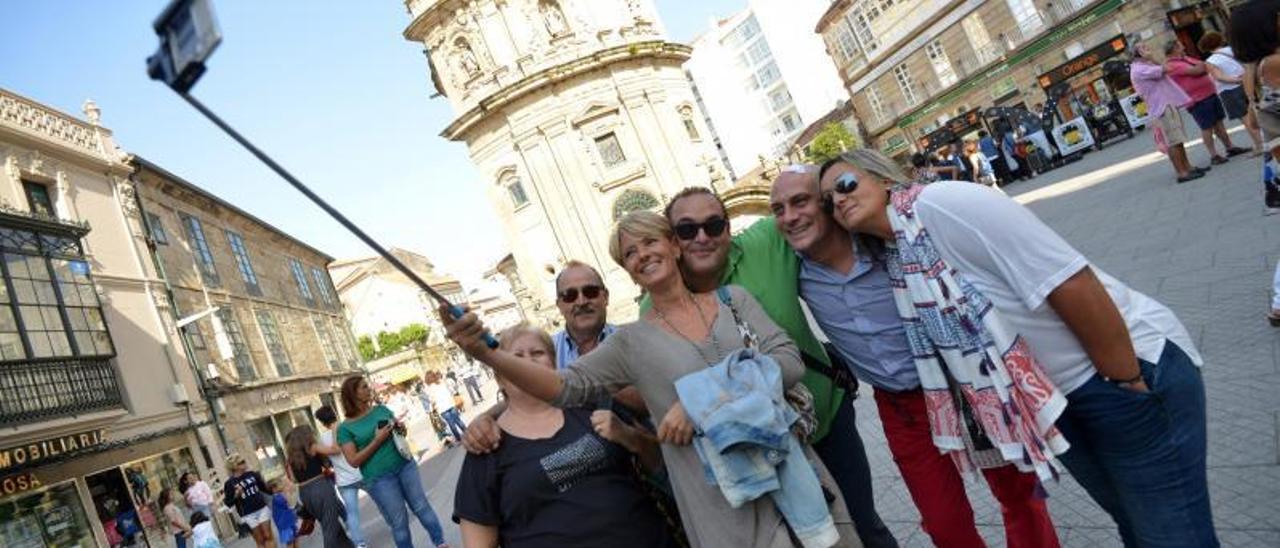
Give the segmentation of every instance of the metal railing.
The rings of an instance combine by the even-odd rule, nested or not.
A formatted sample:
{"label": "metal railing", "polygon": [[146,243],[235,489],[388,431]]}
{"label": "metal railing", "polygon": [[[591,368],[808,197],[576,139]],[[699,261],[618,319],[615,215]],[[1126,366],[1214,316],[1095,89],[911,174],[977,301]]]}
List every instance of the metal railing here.
{"label": "metal railing", "polygon": [[123,398],[111,360],[107,358],[68,359],[34,362],[14,362],[0,365],[0,424],[16,425],[100,411],[123,408]]}

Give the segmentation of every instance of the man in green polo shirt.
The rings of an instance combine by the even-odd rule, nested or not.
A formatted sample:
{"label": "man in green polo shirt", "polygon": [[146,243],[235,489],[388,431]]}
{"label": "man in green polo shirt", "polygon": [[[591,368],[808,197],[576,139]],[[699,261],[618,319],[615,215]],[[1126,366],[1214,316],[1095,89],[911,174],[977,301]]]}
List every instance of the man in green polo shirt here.
{"label": "man in green polo shirt", "polygon": [[[710,291],[721,285],[739,285],[752,294],[775,323],[788,333],[802,352],[807,368],[802,381],[812,393],[820,425],[812,445],[839,485],[862,542],[867,547],[897,547],[896,541],[875,510],[869,467],[863,445],[856,428],[856,418],[850,395],[843,387],[856,387],[846,367],[834,368],[822,346],[810,329],[798,297],[799,258],[778,231],[773,219],[762,219],[737,236],[730,235],[727,211],[722,201],[707,187],[690,187],[680,192],[668,203],[665,212],[674,229],[682,252],[681,267],[687,285],[695,292]],[[784,169],[783,177],[796,175]],[[786,169],[792,171],[805,168],[797,166]],[[647,297],[641,306],[648,309]]]}

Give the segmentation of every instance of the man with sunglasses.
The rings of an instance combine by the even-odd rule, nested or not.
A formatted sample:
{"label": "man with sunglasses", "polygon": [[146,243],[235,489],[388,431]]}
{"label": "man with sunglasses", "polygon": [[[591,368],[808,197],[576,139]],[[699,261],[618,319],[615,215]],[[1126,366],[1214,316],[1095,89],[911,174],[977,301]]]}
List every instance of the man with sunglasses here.
{"label": "man with sunglasses", "polygon": [[[858,187],[858,180],[851,171],[836,177],[831,188],[820,188],[819,170],[813,166],[796,177],[779,177],[771,190],[770,207],[779,230],[801,261],[798,290],[821,328],[834,344],[835,351],[860,378],[873,386],[887,444],[921,515],[922,527],[937,546],[983,546],[961,476],[949,456],[941,454],[933,445],[923,392],[906,333],[896,305],[889,275],[884,266],[859,253],[853,235],[838,225],[832,215],[831,193],[850,194]],[[998,457],[988,461],[984,455],[974,458],[1001,507],[1010,546],[1058,546],[1057,540],[1043,500],[1034,497],[1035,475],[1021,473]]]}
{"label": "man with sunglasses", "polygon": [[[689,187],[678,193],[667,205],[665,215],[672,226],[681,250],[680,264],[686,283],[692,291],[703,292],[728,284],[741,286],[753,295],[773,321],[786,331],[801,350],[807,368],[802,381],[813,395],[820,426],[814,436],[813,447],[839,485],[862,542],[867,547],[897,547],[897,542],[876,512],[869,467],[858,431],[851,396],[856,394],[856,382],[843,367],[833,368],[823,347],[811,330],[800,304],[798,292],[799,260],[779,233],[776,225],[769,219],[760,220],[737,236],[731,236],[727,210],[722,201],[707,187]],[[781,176],[786,177],[793,168],[785,168]],[[650,305],[647,299],[640,304],[644,310]]]}
{"label": "man with sunglasses", "polygon": [[[593,351],[602,341],[616,331],[617,327],[607,322],[608,292],[598,271],[589,265],[578,260],[570,260],[556,277],[557,306],[564,320],[565,329],[553,334],[557,369],[567,368],[581,356]],[[507,408],[501,402],[472,420],[463,437],[463,444],[467,451],[476,454],[484,454],[496,449],[500,443],[501,433],[495,419]],[[623,420],[645,420],[648,415],[647,407],[635,388],[628,386],[614,393],[613,400],[628,412]]]}
{"label": "man with sunglasses", "polygon": [[568,262],[556,278],[557,306],[564,320],[565,329],[553,335],[555,347],[557,369],[565,369],[582,355],[589,353],[601,342],[616,331],[616,326],[607,323],[608,292],[598,272],[592,267],[580,261],[573,260]]}

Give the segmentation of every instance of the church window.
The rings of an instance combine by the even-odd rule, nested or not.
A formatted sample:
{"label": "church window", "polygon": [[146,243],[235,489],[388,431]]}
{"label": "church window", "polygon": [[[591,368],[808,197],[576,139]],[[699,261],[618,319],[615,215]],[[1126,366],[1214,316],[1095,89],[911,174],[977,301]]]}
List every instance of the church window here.
{"label": "church window", "polygon": [[642,210],[651,210],[656,208],[661,204],[656,198],[647,192],[640,190],[632,189],[628,189],[618,198],[613,207],[613,217],[615,221],[630,212]]}
{"label": "church window", "polygon": [[596,147],[606,168],[611,168],[620,165],[626,161],[624,153],[615,133],[610,132],[606,134],[595,138]]}

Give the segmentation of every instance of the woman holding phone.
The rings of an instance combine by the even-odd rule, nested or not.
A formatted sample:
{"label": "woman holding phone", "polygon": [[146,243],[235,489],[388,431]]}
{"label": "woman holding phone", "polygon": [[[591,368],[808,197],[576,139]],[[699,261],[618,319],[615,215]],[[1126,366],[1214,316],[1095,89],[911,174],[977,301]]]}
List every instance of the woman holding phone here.
{"label": "woman holding phone", "polygon": [[337,440],[348,463],[360,468],[366,488],[389,527],[398,548],[413,548],[408,511],[416,515],[436,547],[447,547],[439,520],[428,500],[420,479],[415,461],[402,456],[390,439],[396,429],[404,429],[389,408],[376,404],[373,393],[364,377],[354,376],[345,380],[341,389],[341,402],[346,419],[338,428]]}

